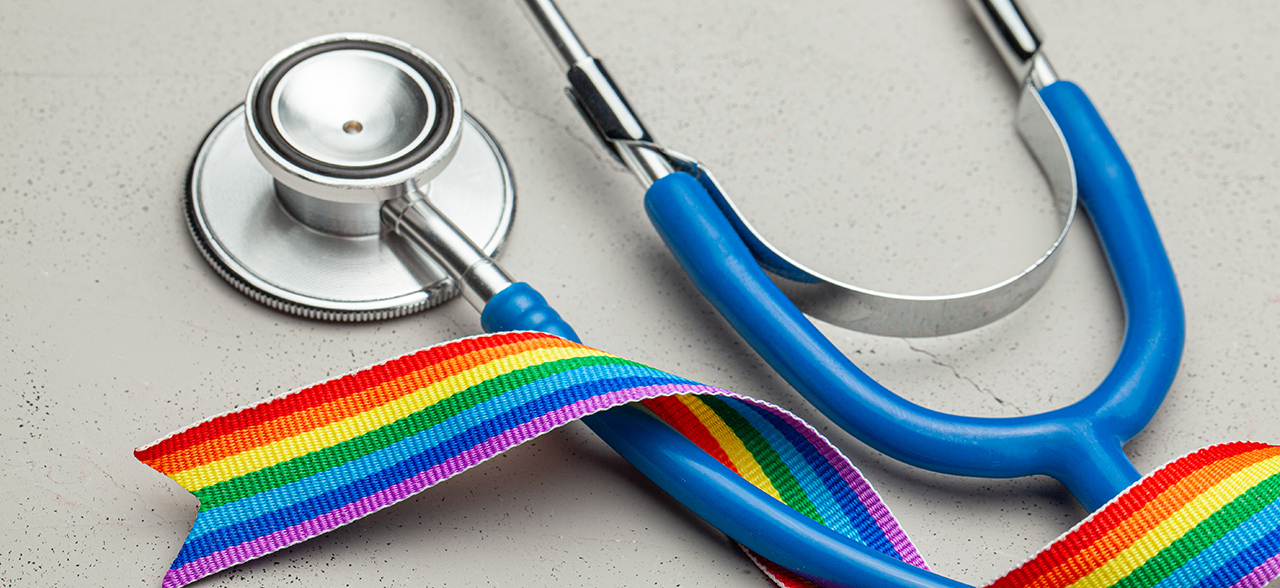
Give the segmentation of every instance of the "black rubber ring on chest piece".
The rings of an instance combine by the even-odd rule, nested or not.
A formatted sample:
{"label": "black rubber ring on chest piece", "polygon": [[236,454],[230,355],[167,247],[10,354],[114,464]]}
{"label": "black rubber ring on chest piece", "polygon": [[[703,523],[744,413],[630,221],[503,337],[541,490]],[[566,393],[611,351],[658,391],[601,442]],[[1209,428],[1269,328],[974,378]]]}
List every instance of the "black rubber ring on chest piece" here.
{"label": "black rubber ring on chest piece", "polygon": [[[443,144],[451,127],[450,123],[456,116],[456,108],[438,72],[412,54],[399,48],[363,40],[340,40],[306,48],[281,61],[264,79],[254,97],[254,119],[257,130],[269,147],[293,164],[307,171],[331,177],[347,179],[367,179],[387,176],[403,171],[426,159]],[[430,88],[437,105],[437,115],[428,136],[413,150],[394,160],[374,166],[339,166],[319,161],[304,154],[290,145],[280,133],[272,115],[270,99],[281,80],[291,69],[307,59],[326,52],[353,49],[380,53],[401,61],[419,73]]]}

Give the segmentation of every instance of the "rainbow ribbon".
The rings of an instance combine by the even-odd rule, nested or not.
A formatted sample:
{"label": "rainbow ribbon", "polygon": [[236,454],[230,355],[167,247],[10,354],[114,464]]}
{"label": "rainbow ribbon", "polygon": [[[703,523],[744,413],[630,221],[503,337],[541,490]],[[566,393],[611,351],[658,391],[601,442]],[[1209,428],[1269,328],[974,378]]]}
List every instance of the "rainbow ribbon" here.
{"label": "rainbow ribbon", "polygon": [[[620,404],[639,402],[753,485],[847,538],[924,569],[927,565],[874,490],[841,452],[797,416],[767,403],[681,378],[572,342],[540,333],[500,333],[446,343],[201,422],[135,452],[139,459],[195,494],[201,503],[195,523],[162,584],[174,588],[328,531],[407,498],[515,446],[573,420]],[[1280,448],[1240,442],[1202,450],[1154,472],[1027,563],[992,584],[992,588],[1211,587],[1264,587],[1280,570]],[[752,559],[781,586],[812,586],[806,580],[750,552]]]}

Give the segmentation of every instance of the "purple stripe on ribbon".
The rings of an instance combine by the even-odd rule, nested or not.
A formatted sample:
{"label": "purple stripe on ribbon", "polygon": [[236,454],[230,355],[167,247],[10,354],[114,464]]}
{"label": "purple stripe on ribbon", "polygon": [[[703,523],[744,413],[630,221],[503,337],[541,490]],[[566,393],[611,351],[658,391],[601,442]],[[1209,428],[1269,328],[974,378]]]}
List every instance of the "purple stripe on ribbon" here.
{"label": "purple stripe on ribbon", "polygon": [[1280,555],[1277,555],[1257,566],[1250,574],[1244,576],[1230,588],[1261,588],[1273,579],[1280,575]]}

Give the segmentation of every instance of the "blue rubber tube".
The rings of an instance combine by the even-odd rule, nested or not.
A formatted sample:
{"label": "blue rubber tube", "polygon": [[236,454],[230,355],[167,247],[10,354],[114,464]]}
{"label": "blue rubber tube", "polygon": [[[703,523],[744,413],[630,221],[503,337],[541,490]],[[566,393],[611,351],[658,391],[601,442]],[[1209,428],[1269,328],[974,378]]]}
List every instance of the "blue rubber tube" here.
{"label": "blue rubber tube", "polygon": [[1141,477],[1121,449],[1155,414],[1176,374],[1184,341],[1183,309],[1173,272],[1129,164],[1092,104],[1076,85],[1060,81],[1042,90],[1041,95],[1063,131],[1075,162],[1081,202],[1092,219],[1112,269],[1126,312],[1126,334],[1115,366],[1095,391],[1073,405],[1037,415],[1011,418],[984,418],[949,415],[917,406],[876,383],[835,348],[766,276],[731,225],[696,179],[680,172],[655,182],[646,195],[646,208],[655,227],[695,284],[745,340],[796,389],[837,424],[877,450],[917,467],[957,475],[1004,478],[1041,474],[1058,478],[1087,509],[1095,511]]}
{"label": "blue rubber tube", "polygon": [[[965,588],[966,585],[889,557],[851,540],[819,524],[753,486],[648,411],[630,404],[584,418],[584,422],[625,459],[700,517],[740,543],[772,561],[825,586],[908,588]],[[519,282],[503,290],[487,304],[480,319],[485,332],[528,330],[545,332],[578,341],[576,334],[532,287]]]}

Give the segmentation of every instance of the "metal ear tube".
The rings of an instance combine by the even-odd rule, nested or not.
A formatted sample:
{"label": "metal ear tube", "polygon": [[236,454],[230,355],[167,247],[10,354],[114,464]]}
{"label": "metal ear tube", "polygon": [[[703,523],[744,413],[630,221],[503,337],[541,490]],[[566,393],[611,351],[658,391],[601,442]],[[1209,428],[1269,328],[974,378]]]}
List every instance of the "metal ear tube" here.
{"label": "metal ear tube", "polygon": [[1042,49],[1042,35],[1028,12],[1012,0],[967,0],[969,6],[1015,79],[1027,83],[1038,90],[1048,86],[1059,80]]}

